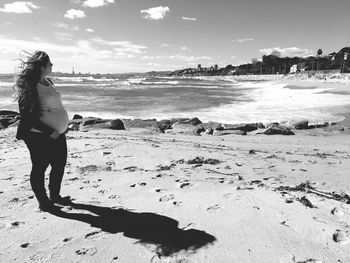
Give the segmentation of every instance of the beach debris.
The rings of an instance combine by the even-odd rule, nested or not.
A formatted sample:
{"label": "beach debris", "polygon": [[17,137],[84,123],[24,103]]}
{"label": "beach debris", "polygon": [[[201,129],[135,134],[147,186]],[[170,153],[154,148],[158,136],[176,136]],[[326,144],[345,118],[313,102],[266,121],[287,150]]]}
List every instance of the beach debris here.
{"label": "beach debris", "polygon": [[336,230],[336,231],[333,235],[333,240],[337,243],[341,244],[345,244],[349,242],[349,232],[347,231],[340,230]]}
{"label": "beach debris", "polygon": [[159,200],[160,202],[164,202],[169,201],[174,199],[176,197],[172,194],[167,194],[169,195],[162,196]]}
{"label": "beach debris", "polygon": [[85,255],[92,256],[97,253],[97,252],[96,248],[92,247],[94,248],[81,248],[75,251],[76,254],[79,255]]}
{"label": "beach debris", "polygon": [[343,216],[344,214],[344,212],[338,208],[336,207],[335,207],[331,210],[331,214],[332,214],[336,216]]}
{"label": "beach debris", "polygon": [[310,185],[312,184],[308,181],[304,182],[306,183],[302,183],[294,187],[288,186],[280,186],[274,190],[285,192],[283,191],[299,191],[308,193],[312,193],[321,197],[335,200],[343,202],[347,204],[350,204],[350,196],[344,192],[341,192],[340,194],[333,192],[331,193],[325,192],[315,189],[316,188]]}
{"label": "beach debris", "polygon": [[312,203],[306,196],[304,196],[300,198],[297,198],[298,202],[299,201],[307,207],[312,208],[318,208],[313,204]]}
{"label": "beach debris", "polygon": [[251,151],[250,149],[248,153],[252,155],[256,154],[256,151],[252,149]]}
{"label": "beach debris", "polygon": [[169,165],[160,165],[156,166],[159,168],[155,170],[159,171],[166,171],[171,169],[177,165],[174,163],[173,163]]}
{"label": "beach debris", "polygon": [[95,172],[100,168],[96,165],[88,165],[86,166],[80,167],[79,170],[80,173]]}
{"label": "beach debris", "polygon": [[208,207],[207,210],[209,212],[215,212],[219,210],[220,209],[220,205],[216,204],[215,205]]}
{"label": "beach debris", "polygon": [[186,163],[189,164],[208,164],[215,165],[219,163],[221,163],[221,161],[217,159],[207,158],[209,159],[204,159],[204,157],[194,157],[196,158],[187,161]]}
{"label": "beach debris", "polygon": [[124,170],[131,172],[134,172],[139,169],[135,166],[130,166],[123,169]]}
{"label": "beach debris", "polygon": [[304,261],[299,261],[295,263],[322,263],[322,261],[320,260],[309,258],[311,259],[308,259]]}
{"label": "beach debris", "polygon": [[285,220],[279,223],[284,226],[289,227],[289,225],[285,224],[288,222]]}

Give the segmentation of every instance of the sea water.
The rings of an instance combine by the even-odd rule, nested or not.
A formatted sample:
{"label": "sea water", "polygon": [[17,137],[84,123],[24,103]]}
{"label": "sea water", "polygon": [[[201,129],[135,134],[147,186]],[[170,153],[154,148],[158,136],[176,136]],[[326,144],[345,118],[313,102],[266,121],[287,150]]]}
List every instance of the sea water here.
{"label": "sea water", "polygon": [[[67,77],[51,77],[57,89],[61,92],[63,103],[70,117],[77,113],[85,117],[90,116],[111,119],[119,118],[138,119],[150,119],[154,118],[158,120],[181,117],[198,117],[202,122],[211,121],[223,123],[278,122],[294,122],[306,119],[312,123],[335,122],[345,119],[340,113],[346,112],[350,102],[350,93],[338,94],[330,92],[323,88],[317,86],[298,88],[279,83],[269,82],[238,82],[228,78],[187,78],[165,77],[146,77],[135,75],[121,75],[116,77],[102,78],[77,76]],[[13,76],[7,75],[0,75],[0,109],[17,110],[17,106],[13,96]]]}

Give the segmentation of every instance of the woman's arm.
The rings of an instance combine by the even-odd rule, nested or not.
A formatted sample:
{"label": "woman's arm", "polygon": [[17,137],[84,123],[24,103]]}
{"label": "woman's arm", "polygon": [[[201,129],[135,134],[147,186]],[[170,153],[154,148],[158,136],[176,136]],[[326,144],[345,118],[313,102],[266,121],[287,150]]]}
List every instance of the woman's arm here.
{"label": "woman's arm", "polygon": [[53,129],[41,121],[40,122],[39,116],[36,116],[33,111],[33,103],[31,98],[27,94],[23,99],[19,101],[19,108],[22,121],[24,126],[28,128],[28,130],[32,127],[48,135],[51,135],[54,131],[54,129]]}

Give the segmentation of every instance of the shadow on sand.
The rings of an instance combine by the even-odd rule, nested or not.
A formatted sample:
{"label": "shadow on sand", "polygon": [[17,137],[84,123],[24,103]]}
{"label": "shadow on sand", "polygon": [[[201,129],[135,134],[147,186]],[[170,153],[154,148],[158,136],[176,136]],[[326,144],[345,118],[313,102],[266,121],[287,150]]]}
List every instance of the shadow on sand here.
{"label": "shadow on sand", "polygon": [[68,219],[75,220],[87,223],[94,227],[99,228],[103,231],[110,233],[122,233],[127,237],[138,239],[137,243],[148,245],[155,245],[157,256],[170,256],[182,250],[193,253],[198,249],[207,245],[212,244],[216,241],[215,237],[203,231],[194,229],[184,230],[178,228],[178,221],[171,218],[153,213],[137,213],[122,209],[118,209],[75,203],[71,202],[70,206],[75,209],[84,210],[95,214],[77,213],[67,213],[62,211],[52,212],[56,216]]}

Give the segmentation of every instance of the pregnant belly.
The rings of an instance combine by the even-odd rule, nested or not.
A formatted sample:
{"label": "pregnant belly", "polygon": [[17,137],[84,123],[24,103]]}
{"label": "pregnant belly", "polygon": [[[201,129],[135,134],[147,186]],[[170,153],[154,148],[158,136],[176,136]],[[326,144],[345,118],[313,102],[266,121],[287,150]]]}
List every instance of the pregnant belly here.
{"label": "pregnant belly", "polygon": [[41,115],[40,120],[52,128],[56,130],[60,133],[61,133],[65,132],[68,126],[68,122],[69,122],[67,113],[64,109],[62,110],[56,110],[44,111],[42,117]]}

